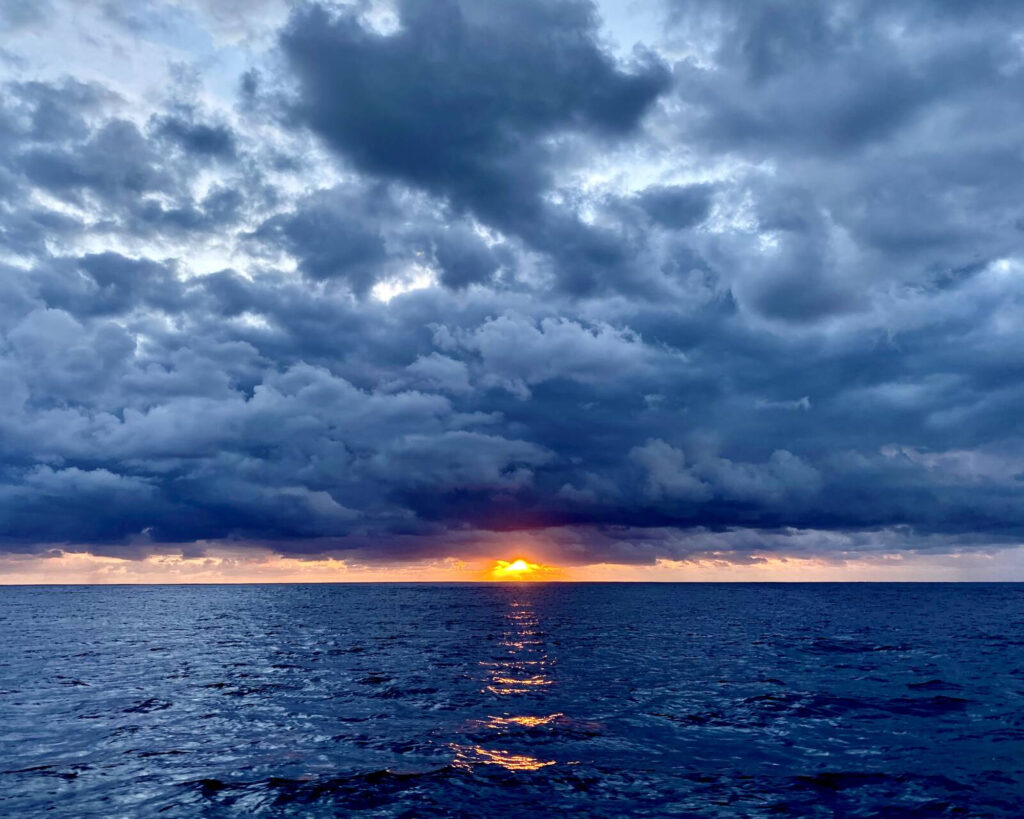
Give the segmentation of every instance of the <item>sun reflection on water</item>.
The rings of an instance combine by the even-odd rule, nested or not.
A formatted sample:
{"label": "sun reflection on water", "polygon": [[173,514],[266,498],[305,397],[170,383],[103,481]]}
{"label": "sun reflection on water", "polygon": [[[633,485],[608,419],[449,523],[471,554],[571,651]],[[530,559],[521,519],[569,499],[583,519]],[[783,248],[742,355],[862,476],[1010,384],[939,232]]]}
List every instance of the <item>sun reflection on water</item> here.
{"label": "sun reflection on water", "polygon": [[456,755],[452,763],[454,766],[471,769],[477,765],[495,765],[510,771],[535,771],[557,763],[553,760],[547,761],[523,754],[517,754],[506,751],[489,749],[479,746],[462,746],[454,744],[450,746]]}
{"label": "sun reflection on water", "polygon": [[513,601],[504,617],[509,627],[498,644],[508,649],[509,657],[494,661],[480,663],[489,668],[490,680],[483,690],[501,696],[523,694],[552,684],[553,680],[547,673],[550,661],[544,648],[543,633],[539,628],[540,624],[531,606],[527,602]]}
{"label": "sun reflection on water", "polygon": [[542,675],[535,675],[527,678],[496,676],[492,676],[492,683],[486,687],[487,691],[503,696],[518,693],[528,693],[533,687],[552,685],[552,680]]}
{"label": "sun reflection on water", "polygon": [[[505,650],[506,656],[479,661],[485,675],[482,691],[500,697],[510,707],[520,697],[529,696],[532,703],[555,683],[550,671],[554,663],[548,654],[539,620],[529,601],[520,599],[510,602],[504,617],[506,629],[495,642]],[[534,771],[556,764],[556,760],[545,760],[518,751],[488,748],[478,744],[469,745],[451,744],[456,755],[453,764],[459,767],[471,768],[477,765],[494,765],[510,771]],[[534,714],[506,713],[470,723],[470,729],[476,731],[483,729],[494,733],[495,738],[518,734],[520,740],[530,735],[522,733],[522,729],[553,729],[567,720],[562,712]],[[479,741],[488,741],[482,737],[473,737]]]}
{"label": "sun reflection on water", "polygon": [[545,716],[513,716],[503,717],[493,716],[489,717],[485,724],[489,728],[496,730],[505,730],[515,726],[532,728],[550,725],[565,716],[561,713],[556,713]]}

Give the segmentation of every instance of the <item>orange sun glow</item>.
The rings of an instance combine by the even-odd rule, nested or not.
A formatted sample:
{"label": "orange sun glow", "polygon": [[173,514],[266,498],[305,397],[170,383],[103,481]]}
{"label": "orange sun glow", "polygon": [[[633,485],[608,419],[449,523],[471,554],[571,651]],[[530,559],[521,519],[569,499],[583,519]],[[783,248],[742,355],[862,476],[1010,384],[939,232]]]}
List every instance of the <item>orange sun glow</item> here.
{"label": "orange sun glow", "polygon": [[544,568],[538,564],[532,563],[522,558],[516,558],[510,561],[497,560],[491,571],[492,578],[498,580],[526,580]]}

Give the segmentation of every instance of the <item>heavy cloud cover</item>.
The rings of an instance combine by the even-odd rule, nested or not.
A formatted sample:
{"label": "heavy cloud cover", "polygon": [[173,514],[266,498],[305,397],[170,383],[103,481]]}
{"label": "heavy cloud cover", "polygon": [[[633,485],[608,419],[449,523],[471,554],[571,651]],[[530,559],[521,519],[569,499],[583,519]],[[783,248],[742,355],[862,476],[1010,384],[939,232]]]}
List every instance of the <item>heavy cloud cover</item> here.
{"label": "heavy cloud cover", "polygon": [[465,554],[497,532],[544,531],[553,560],[643,562],[719,551],[731,556],[949,550],[1019,542],[1024,532],[1024,257],[1024,97],[1024,12],[1014,3],[726,0],[651,1],[652,31],[616,30],[610,8],[579,0],[261,4],[265,25],[231,26],[238,4],[181,0],[130,18],[98,9],[86,22],[107,37],[175,47],[158,91],[37,52],[59,40],[56,19],[4,7],[10,34],[0,50],[0,425],[0,550],[33,553],[60,547],[131,556],[172,545],[195,554],[214,541],[254,542],[296,555],[357,553],[378,560]]}

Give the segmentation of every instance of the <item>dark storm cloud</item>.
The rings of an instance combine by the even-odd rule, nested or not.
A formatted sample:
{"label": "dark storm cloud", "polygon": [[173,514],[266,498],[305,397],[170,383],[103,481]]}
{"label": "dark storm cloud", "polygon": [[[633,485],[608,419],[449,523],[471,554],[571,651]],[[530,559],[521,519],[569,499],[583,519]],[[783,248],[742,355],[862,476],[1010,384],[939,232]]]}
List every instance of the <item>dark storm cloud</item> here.
{"label": "dark storm cloud", "polygon": [[162,191],[174,185],[171,176],[162,169],[156,146],[150,143],[133,123],[115,120],[106,124],[83,143],[67,148],[42,147],[29,150],[21,158],[20,167],[30,182],[51,193],[71,198],[87,191],[110,203],[129,197],[137,197],[149,192]]}
{"label": "dark storm cloud", "polygon": [[85,83],[66,78],[58,84],[52,85],[37,81],[12,84],[8,89],[12,104],[10,112],[22,119],[23,137],[33,141],[62,141],[86,136],[88,132],[88,117],[98,114],[107,106],[117,101],[117,96],[96,83]]}
{"label": "dark storm cloud", "polygon": [[313,280],[342,279],[357,295],[365,295],[382,273],[389,256],[384,233],[390,223],[400,221],[401,211],[384,187],[366,190],[338,187],[331,190],[320,192],[304,200],[295,212],[270,218],[260,226],[253,236],[271,248],[285,248],[299,260],[300,269]]}
{"label": "dark storm cloud", "polygon": [[694,226],[706,219],[710,210],[711,187],[707,185],[691,185],[687,186],[654,186],[643,191],[638,197],[639,204],[648,215],[657,222],[669,228],[681,229]]}
{"label": "dark storm cloud", "polygon": [[[245,208],[245,195],[258,199],[260,176],[249,168],[234,187],[214,187],[197,196],[191,187],[208,160],[229,163],[238,158],[237,139],[228,125],[206,121],[196,107],[173,103],[168,111],[152,115],[145,128],[117,114],[127,104],[121,96],[97,84],[65,79],[55,83],[32,81],[5,85],[6,96],[0,108],[0,197],[15,200],[42,193],[80,210],[92,211],[92,232],[122,232],[128,239],[149,235],[210,232],[238,220]],[[80,216],[35,205],[30,209],[14,208],[1,228],[11,250],[38,253],[46,237],[62,239],[90,230]]]}
{"label": "dark storm cloud", "polygon": [[162,117],[157,120],[157,129],[160,134],[190,153],[197,155],[226,159],[233,158],[235,154],[235,143],[233,134],[229,128],[221,124],[209,124],[195,121],[192,112],[187,111]]}
{"label": "dark storm cloud", "polygon": [[[394,30],[375,30],[362,6],[344,12],[303,4],[275,39],[290,73],[278,89],[266,64],[247,74],[236,109],[216,112],[180,95],[139,112],[108,88],[73,81],[9,83],[0,110],[0,451],[0,535],[5,549],[42,552],[59,543],[132,556],[175,542],[196,553],[216,539],[264,543],[291,554],[352,553],[369,560],[490,552],[512,532],[535,531],[556,562],[637,561],[717,555],[742,563],[766,554],[825,555],[961,549],[1016,542],[1024,533],[1024,442],[1019,417],[1024,400],[1024,261],[1020,12],[1015,4],[691,2],[666,6],[666,39],[626,64],[611,55],[588,3],[532,0],[511,6],[468,2],[400,3]],[[419,285],[385,303],[375,296]]]}
{"label": "dark storm cloud", "polygon": [[868,0],[798,5],[771,1],[735,3],[722,1],[673,4],[678,32],[712,31],[709,62],[683,61],[676,65],[676,88],[686,113],[676,123],[682,140],[750,161],[772,163],[769,176],[755,174],[748,182],[759,222],[778,242],[768,259],[758,246],[744,249],[735,243],[710,250],[740,301],[770,317],[797,322],[865,308],[867,291],[884,283],[920,286],[955,271],[1014,254],[1020,243],[1019,217],[1008,180],[1017,172],[1021,109],[1019,95],[1020,52],[1014,34],[1024,17],[1013,4],[877,3]]}
{"label": "dark storm cloud", "polygon": [[514,8],[486,2],[445,0],[437,3],[400,2],[401,28],[386,37],[367,28],[354,13],[332,14],[315,4],[295,15],[282,37],[282,46],[299,79],[300,91],[294,114],[361,170],[414,185],[448,199],[456,209],[467,209],[484,221],[558,257],[574,290],[593,287],[594,271],[571,273],[571,268],[618,266],[621,249],[568,212],[545,203],[541,196],[552,184],[548,138],[569,133],[589,134],[599,138],[621,138],[633,132],[657,96],[667,89],[667,71],[652,55],[646,55],[627,73],[596,42],[596,17],[589,3],[569,0],[518,3]]}
{"label": "dark storm cloud", "polygon": [[596,18],[589,4],[573,0],[529,1],[512,8],[481,2],[400,3],[401,29],[386,37],[368,29],[352,14],[331,15],[315,4],[293,18],[281,41],[296,70],[303,90],[296,113],[345,154],[369,171],[401,178],[453,197],[459,203],[509,222],[537,207],[536,199],[547,183],[543,137],[564,131],[581,130],[612,135],[629,133],[666,83],[665,71],[656,62],[625,74],[594,42]]}
{"label": "dark storm cloud", "polygon": [[[827,3],[791,3],[763,0],[746,3],[721,0],[673,3],[678,25],[708,25],[719,34],[714,43],[714,67],[683,64],[678,88],[683,98],[696,104],[694,130],[710,139],[762,153],[787,152],[846,153],[895,136],[899,130],[915,125],[933,105],[992,91],[978,83],[1013,84],[1005,70],[1016,54],[1010,32],[1023,15],[1013,4],[950,4],[923,2],[876,3],[872,0],[849,0]],[[1010,27],[999,30],[1000,20],[1006,20]]]}
{"label": "dark storm cloud", "polygon": [[442,231],[436,240],[435,256],[441,271],[441,282],[450,288],[457,289],[476,283],[486,283],[492,278],[500,265],[499,256],[478,236],[468,230],[449,230]]}
{"label": "dark storm cloud", "polygon": [[35,269],[34,274],[39,294],[49,306],[60,309],[79,317],[98,315],[119,315],[138,308],[146,308],[176,312],[185,306],[182,290],[171,267],[148,260],[135,260],[110,251],[100,254],[90,254],[80,258],[55,260],[49,267]]}

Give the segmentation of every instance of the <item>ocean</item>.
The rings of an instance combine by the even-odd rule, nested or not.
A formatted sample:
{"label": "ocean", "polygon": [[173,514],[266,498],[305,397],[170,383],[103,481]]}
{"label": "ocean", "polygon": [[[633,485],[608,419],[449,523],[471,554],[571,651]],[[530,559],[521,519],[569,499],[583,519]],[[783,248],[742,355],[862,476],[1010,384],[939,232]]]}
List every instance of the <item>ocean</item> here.
{"label": "ocean", "polygon": [[89,817],[348,816],[398,817],[589,816],[1024,816],[1024,584],[510,584],[407,584],[0,587],[0,815]]}

